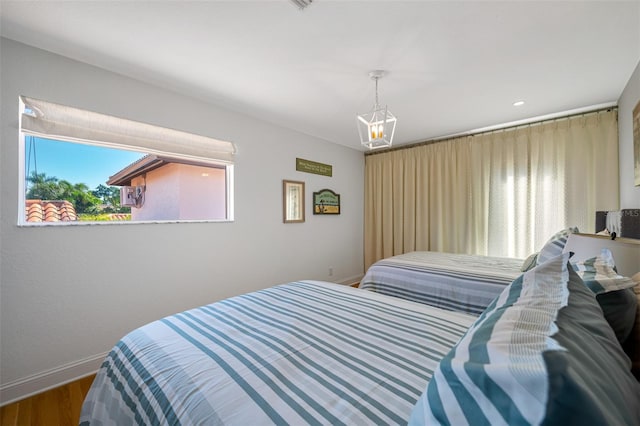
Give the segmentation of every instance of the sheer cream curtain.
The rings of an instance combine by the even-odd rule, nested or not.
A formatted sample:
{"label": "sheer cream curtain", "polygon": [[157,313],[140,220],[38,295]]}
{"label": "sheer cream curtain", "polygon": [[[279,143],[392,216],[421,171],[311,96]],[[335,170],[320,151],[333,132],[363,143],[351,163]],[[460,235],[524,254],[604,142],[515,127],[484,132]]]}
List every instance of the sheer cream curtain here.
{"label": "sheer cream curtain", "polygon": [[594,232],[595,210],[614,210],[618,208],[618,155],[617,110],[607,110],[513,128],[463,137],[391,151],[367,155],[365,161],[365,267],[382,258],[416,250],[440,251],[510,257],[524,257],[540,248],[553,233],[567,226],[578,226],[581,231]]}

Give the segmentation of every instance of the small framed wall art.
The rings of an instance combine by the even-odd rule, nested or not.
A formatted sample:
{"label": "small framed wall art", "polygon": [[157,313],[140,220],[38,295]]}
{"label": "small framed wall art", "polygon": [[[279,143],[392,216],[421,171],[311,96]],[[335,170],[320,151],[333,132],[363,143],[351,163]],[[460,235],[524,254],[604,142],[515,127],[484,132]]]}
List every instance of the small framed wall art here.
{"label": "small framed wall art", "polygon": [[340,214],[340,195],[329,189],[324,189],[313,193],[313,214]]}
{"label": "small framed wall art", "polygon": [[283,223],[300,223],[305,221],[305,186],[304,182],[298,181],[283,180]]}

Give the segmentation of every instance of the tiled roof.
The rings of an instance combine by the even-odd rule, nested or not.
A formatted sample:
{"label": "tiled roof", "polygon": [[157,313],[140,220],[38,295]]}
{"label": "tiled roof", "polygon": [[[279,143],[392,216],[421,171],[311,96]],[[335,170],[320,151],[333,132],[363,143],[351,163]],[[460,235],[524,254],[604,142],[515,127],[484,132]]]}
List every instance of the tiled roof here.
{"label": "tiled roof", "polygon": [[130,221],[131,219],[131,214],[129,213],[114,213],[108,215],[110,221]]}
{"label": "tiled roof", "polygon": [[26,200],[26,222],[48,222],[71,221],[77,221],[77,215],[73,204],[66,200]]}

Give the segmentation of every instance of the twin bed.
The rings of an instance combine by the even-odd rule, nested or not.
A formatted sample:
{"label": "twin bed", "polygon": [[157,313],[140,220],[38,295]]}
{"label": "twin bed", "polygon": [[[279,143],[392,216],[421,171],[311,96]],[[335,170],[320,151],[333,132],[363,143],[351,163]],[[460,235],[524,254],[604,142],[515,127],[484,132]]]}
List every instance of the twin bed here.
{"label": "twin bed", "polygon": [[439,309],[350,287],[321,282],[305,281],[282,285],[229,299],[169,317],[143,327],[124,337],[107,357],[87,397],[80,422],[87,424],[226,424],[249,425],[272,424],[330,424],[334,425],[399,424],[405,423],[438,363],[475,320],[474,316]]}
{"label": "twin bed", "polygon": [[[413,253],[380,261],[369,269],[359,289],[317,281],[294,282],[227,299],[153,322],[126,335],[107,356],[83,405],[81,425],[164,424],[319,424],[514,424],[578,424],[581,418],[570,414],[587,405],[590,424],[640,424],[640,386],[631,373],[629,360],[593,297],[567,265],[568,255],[558,255],[522,275],[523,260],[425,253]],[[540,314],[540,305],[556,309]],[[539,317],[546,317],[546,325],[538,325]]]}
{"label": "twin bed", "polygon": [[378,261],[369,268],[360,283],[360,288],[428,304],[450,310],[479,314],[515,279],[522,274],[523,259],[418,251],[395,256]]}

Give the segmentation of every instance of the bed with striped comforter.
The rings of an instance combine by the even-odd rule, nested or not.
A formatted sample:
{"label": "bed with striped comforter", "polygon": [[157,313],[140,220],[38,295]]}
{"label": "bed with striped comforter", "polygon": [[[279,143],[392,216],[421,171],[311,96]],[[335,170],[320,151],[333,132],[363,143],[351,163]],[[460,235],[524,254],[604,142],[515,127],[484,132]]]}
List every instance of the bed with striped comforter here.
{"label": "bed with striped comforter", "polygon": [[335,284],[302,280],[231,298],[155,321],[128,334],[109,353],[100,369],[84,403],[80,420],[82,425],[163,424],[236,424],[240,425],[279,424],[406,424],[413,408],[441,359],[462,336],[475,319],[473,315],[443,310],[426,305]]}
{"label": "bed with striped comforter", "polygon": [[509,284],[521,274],[522,259],[423,251],[416,251],[383,259],[373,264],[367,271],[360,284],[360,288],[419,302],[446,309],[476,314],[480,314],[503,290]]}

